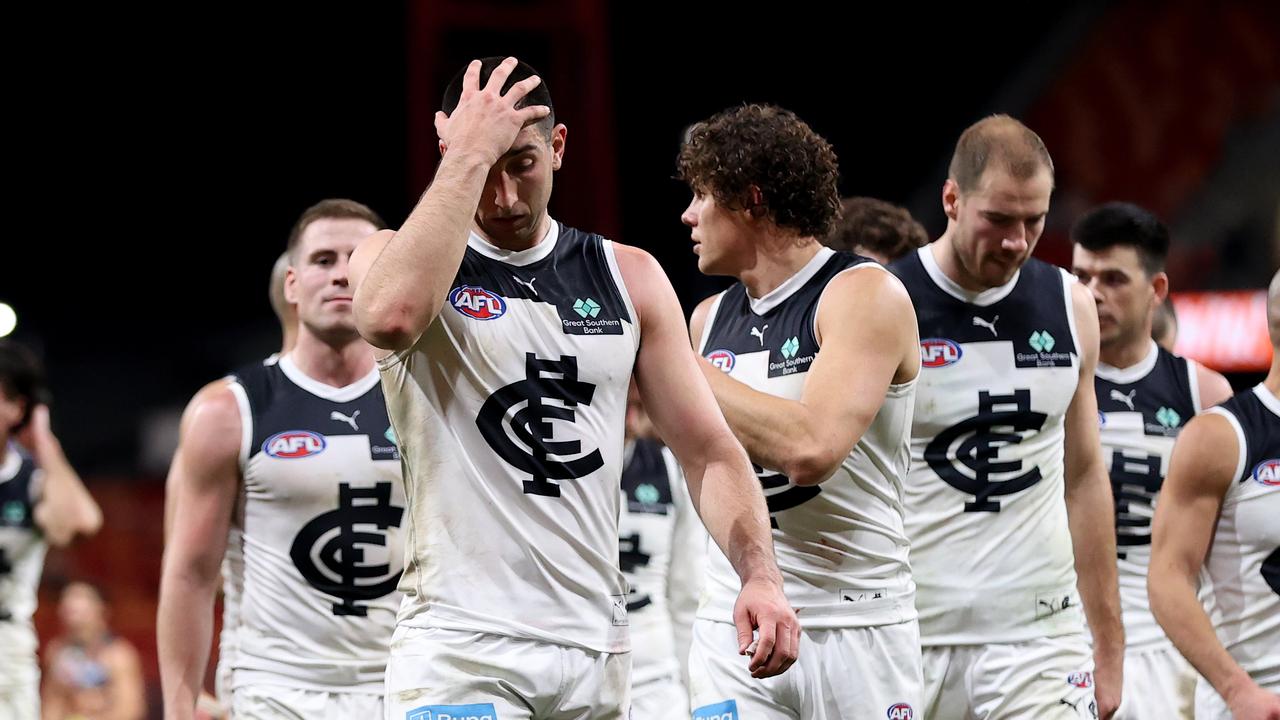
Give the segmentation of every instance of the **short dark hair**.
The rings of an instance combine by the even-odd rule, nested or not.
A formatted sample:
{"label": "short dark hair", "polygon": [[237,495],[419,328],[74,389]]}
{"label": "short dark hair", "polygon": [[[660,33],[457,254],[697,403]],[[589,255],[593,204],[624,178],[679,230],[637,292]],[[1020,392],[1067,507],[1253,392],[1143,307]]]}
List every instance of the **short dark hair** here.
{"label": "short dark hair", "polygon": [[929,238],[925,229],[905,208],[876,198],[866,197],[851,197],[843,200],[841,206],[841,216],[835,225],[834,230],[823,239],[823,243],[834,250],[853,251],[860,247],[880,254],[892,260],[929,243]]}
{"label": "short dark hair", "polygon": [[1087,250],[1096,252],[1116,246],[1126,246],[1135,249],[1146,273],[1151,276],[1164,270],[1170,243],[1169,232],[1154,214],[1137,205],[1123,202],[1111,202],[1093,209],[1078,219],[1072,227],[1070,234],[1072,241]]}
{"label": "short dark hair", "polygon": [[321,219],[357,219],[367,221],[380,230],[387,227],[385,221],[371,208],[354,200],[338,198],[324,199],[304,210],[293,226],[288,237],[286,250],[292,263],[297,261],[293,254],[306,228],[312,223]]}
{"label": "short dark hair", "polygon": [[[556,124],[553,102],[546,78],[528,63],[519,60],[501,89],[502,94],[506,94],[514,84],[535,75],[540,77],[541,82],[516,104],[517,109],[533,105],[543,105],[552,110],[548,116],[536,123],[547,135]],[[447,114],[452,114],[461,100],[463,81],[467,67],[463,67],[454,77],[447,87],[442,100],[442,109]],[[479,80],[480,87],[484,87],[493,71],[506,59],[505,55],[482,58]]]}
{"label": "short dark hair", "polygon": [[[678,177],[697,191],[712,195],[721,205],[734,209],[749,209],[758,214],[765,214],[780,228],[793,230],[803,236],[823,237],[828,234],[839,212],[838,161],[832,146],[792,112],[776,106],[763,104],[748,104],[723,111],[692,127],[678,157]],[[758,205],[753,201],[752,188],[758,189],[762,197]]]}
{"label": "short dark hair", "polygon": [[26,426],[36,405],[49,403],[49,394],[42,365],[33,353],[25,347],[9,340],[0,340],[0,388],[10,400],[25,400],[25,407],[23,416],[17,425],[7,430],[16,431]]}
{"label": "short dark hair", "polygon": [[1042,139],[1024,124],[1008,115],[996,114],[985,118],[967,128],[958,139],[948,171],[949,178],[956,182],[963,193],[976,189],[986,169],[993,163],[1007,171],[1016,179],[1023,180],[1031,178],[1042,168],[1047,170],[1052,179],[1054,172],[1053,162]]}

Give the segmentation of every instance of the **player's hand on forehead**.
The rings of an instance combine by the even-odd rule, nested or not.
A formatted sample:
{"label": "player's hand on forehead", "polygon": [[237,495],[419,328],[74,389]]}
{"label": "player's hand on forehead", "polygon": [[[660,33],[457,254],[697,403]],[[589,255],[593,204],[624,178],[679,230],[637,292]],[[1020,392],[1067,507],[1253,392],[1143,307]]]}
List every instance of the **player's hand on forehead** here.
{"label": "player's hand on forehead", "polygon": [[448,152],[477,153],[491,165],[510,148],[522,128],[545,118],[551,113],[546,105],[533,105],[521,108],[515,107],[542,81],[536,74],[513,84],[506,94],[502,94],[502,88],[517,65],[517,58],[508,57],[494,69],[484,86],[480,86],[481,61],[473,59],[464,73],[461,95],[457,106],[451,114],[437,111],[434,122],[437,133]]}

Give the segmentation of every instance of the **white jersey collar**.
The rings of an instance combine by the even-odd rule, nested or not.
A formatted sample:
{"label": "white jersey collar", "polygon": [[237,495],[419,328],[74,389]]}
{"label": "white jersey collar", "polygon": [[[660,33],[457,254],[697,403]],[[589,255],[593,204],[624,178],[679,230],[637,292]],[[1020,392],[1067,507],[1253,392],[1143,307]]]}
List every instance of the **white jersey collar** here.
{"label": "white jersey collar", "polygon": [[1253,392],[1268,410],[1275,415],[1280,416],[1280,398],[1278,398],[1262,383],[1260,383],[1253,388]]}
{"label": "white jersey collar", "polygon": [[496,246],[484,238],[473,230],[469,233],[468,246],[486,257],[519,267],[528,265],[543,259],[550,255],[557,243],[560,231],[558,222],[548,216],[549,227],[547,232],[539,242],[530,248],[518,251],[507,250]]}
{"label": "white jersey collar", "polygon": [[928,275],[941,290],[961,301],[973,305],[982,307],[989,306],[1007,297],[1012,292],[1020,277],[1021,267],[1008,282],[1002,285],[982,291],[971,291],[961,286],[946,275],[939,265],[935,257],[933,248],[937,242],[921,247],[918,251],[918,255]]}
{"label": "white jersey collar", "polygon": [[822,246],[814,256],[803,267],[777,287],[759,299],[748,297],[751,310],[757,315],[764,315],[779,305],[801,288],[814,276],[834,253],[830,248]]}
{"label": "white jersey collar", "polygon": [[1096,376],[1116,384],[1126,385],[1135,383],[1147,376],[1155,367],[1159,353],[1158,345],[1153,340],[1149,340],[1149,349],[1147,354],[1140,362],[1125,368],[1117,368],[1099,361],[1095,372]]}
{"label": "white jersey collar", "polygon": [[350,402],[364,395],[379,382],[379,375],[376,363],[367,375],[344,387],[335,387],[320,382],[305,374],[294,361],[290,353],[279,358],[277,365],[288,379],[304,390],[324,399],[340,403]]}

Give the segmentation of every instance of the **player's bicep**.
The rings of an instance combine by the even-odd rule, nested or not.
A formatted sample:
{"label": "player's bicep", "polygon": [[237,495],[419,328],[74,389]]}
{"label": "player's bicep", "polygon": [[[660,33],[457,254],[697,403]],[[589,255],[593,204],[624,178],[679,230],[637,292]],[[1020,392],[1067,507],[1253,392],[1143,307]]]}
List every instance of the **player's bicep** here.
{"label": "player's bicep", "polygon": [[1102,463],[1094,377],[1097,363],[1099,335],[1096,305],[1086,288],[1078,283],[1071,285],[1072,297],[1072,310],[1075,321],[1080,369],[1076,388],[1064,419],[1065,440],[1064,467],[1068,489],[1074,482],[1088,477],[1088,470]]}
{"label": "player's bicep", "polygon": [[629,252],[618,252],[619,264],[640,320],[641,340],[635,368],[635,377],[646,409],[662,437],[681,460],[697,455],[705,440],[718,429],[729,432],[688,341],[681,309],[669,280],[650,256],[628,248]]}
{"label": "player's bicep", "polygon": [[180,564],[197,566],[206,572],[219,564],[225,549],[227,534],[239,489],[239,461],[242,426],[238,404],[230,389],[224,385],[208,387],[196,396],[184,417],[180,434],[180,445],[166,482],[166,504],[171,526],[166,549]]}
{"label": "player's bicep", "polygon": [[[835,434],[830,442],[846,455],[878,413],[888,390],[905,364],[905,357],[918,347],[914,309],[905,289],[895,277],[878,269],[868,268],[850,271],[832,281],[821,299],[817,319],[821,347],[807,375],[801,401],[815,418],[814,426]],[[912,379],[917,368],[912,367],[903,381]]]}
{"label": "player's bicep", "polygon": [[1223,498],[1232,481],[1239,453],[1239,441],[1227,418],[1210,413],[1191,420],[1180,434],[1171,456],[1169,470],[1163,482],[1153,521],[1152,540],[1152,566],[1171,567],[1190,577],[1196,573],[1206,557]]}

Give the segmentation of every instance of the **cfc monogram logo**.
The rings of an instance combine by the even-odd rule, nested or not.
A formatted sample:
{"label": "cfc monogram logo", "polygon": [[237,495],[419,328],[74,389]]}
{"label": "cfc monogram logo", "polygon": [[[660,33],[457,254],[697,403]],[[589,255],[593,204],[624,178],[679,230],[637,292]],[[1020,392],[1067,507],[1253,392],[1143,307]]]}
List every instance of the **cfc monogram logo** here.
{"label": "cfc monogram logo", "polygon": [[356,602],[377,599],[393,591],[399,582],[400,572],[392,570],[389,564],[372,565],[365,561],[365,547],[386,547],[388,529],[400,526],[403,509],[390,503],[392,483],[381,483],[365,488],[354,488],[342,482],[339,486],[339,507],[316,517],[301,529],[291,546],[290,557],[305,580],[320,591],[341,599],[331,607],[334,615],[366,616],[368,607]]}
{"label": "cfc monogram logo", "polygon": [[1009,395],[993,395],[986,391],[979,391],[979,413],[938,434],[925,450],[924,458],[942,480],[961,492],[974,497],[964,505],[965,512],[999,512],[1000,504],[990,498],[1016,493],[1031,487],[1041,479],[1040,469],[1034,466],[1024,472],[1022,460],[1000,461],[999,456],[1002,447],[1022,443],[1022,433],[1040,431],[1047,416],[1043,413],[1031,411],[1030,390],[1020,389]]}
{"label": "cfc monogram logo", "polygon": [[[561,485],[549,481],[581,478],[604,466],[599,449],[583,454],[580,440],[553,441],[554,429],[552,420],[574,423],[578,404],[590,405],[595,391],[595,385],[578,380],[577,357],[562,355],[558,361],[538,359],[534,353],[526,353],[526,378],[496,390],[482,405],[476,423],[487,443],[505,461],[516,468],[531,475],[533,479],[522,482],[525,494],[560,497]],[[579,456],[569,461],[550,460],[551,455],[560,457]],[[556,405],[545,404],[544,400],[557,401]],[[508,413],[514,409],[514,413],[507,419]]]}

